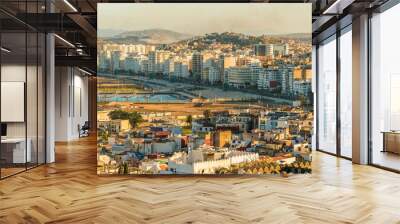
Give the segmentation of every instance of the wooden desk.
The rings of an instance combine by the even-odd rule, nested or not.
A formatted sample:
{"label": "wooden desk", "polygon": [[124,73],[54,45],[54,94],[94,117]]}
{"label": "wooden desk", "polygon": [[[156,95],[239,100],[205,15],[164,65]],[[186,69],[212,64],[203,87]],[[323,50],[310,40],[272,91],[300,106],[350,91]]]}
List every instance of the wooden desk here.
{"label": "wooden desk", "polygon": [[390,152],[398,154],[400,154],[400,131],[390,131],[388,132],[382,132],[383,134],[383,151],[381,152]]}

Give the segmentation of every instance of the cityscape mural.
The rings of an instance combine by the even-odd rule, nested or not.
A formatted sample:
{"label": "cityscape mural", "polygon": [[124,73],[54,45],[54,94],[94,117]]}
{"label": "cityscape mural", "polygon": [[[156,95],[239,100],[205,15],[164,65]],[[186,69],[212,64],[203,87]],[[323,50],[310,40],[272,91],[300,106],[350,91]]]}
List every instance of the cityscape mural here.
{"label": "cityscape mural", "polygon": [[165,4],[147,3],[136,4],[108,3],[98,3],[98,108],[97,171],[98,175],[119,174],[134,175],[153,174],[220,175],[224,174],[279,175],[285,176],[302,173],[311,173],[311,147],[313,132],[313,104],[311,60],[312,56],[311,29],[311,4],[229,3],[220,4],[208,3]]}

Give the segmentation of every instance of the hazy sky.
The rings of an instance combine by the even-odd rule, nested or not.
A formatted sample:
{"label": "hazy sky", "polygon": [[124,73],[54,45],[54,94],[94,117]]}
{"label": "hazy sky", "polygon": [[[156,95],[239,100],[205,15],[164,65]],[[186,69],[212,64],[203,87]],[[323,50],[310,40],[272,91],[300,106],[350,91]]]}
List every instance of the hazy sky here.
{"label": "hazy sky", "polygon": [[219,4],[213,3],[206,4],[202,3],[179,3],[175,4],[163,3],[98,3],[98,28],[102,30],[107,29],[114,29],[127,30],[131,31],[157,28],[166,29],[182,33],[197,35],[201,35],[206,33],[219,32],[219,33],[229,31],[253,35],[270,34],[305,33],[311,33],[311,4],[299,4],[291,3],[287,4],[249,3],[223,3]]}

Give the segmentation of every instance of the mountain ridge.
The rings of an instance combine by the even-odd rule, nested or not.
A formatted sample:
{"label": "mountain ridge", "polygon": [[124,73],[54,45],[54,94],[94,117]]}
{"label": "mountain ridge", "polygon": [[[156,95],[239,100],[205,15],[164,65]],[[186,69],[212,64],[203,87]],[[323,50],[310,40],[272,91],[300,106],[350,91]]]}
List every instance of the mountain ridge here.
{"label": "mountain ridge", "polygon": [[109,39],[117,41],[134,41],[139,43],[156,44],[168,44],[176,42],[182,40],[189,39],[194,36],[193,35],[182,33],[177,32],[165,29],[145,29],[147,30],[127,31],[123,32],[112,37],[108,38]]}
{"label": "mountain ridge", "polygon": [[256,36],[257,35],[248,35],[240,33],[230,32],[225,32],[217,33],[215,32],[202,35],[194,35],[182,33],[165,29],[160,29],[151,29],[131,31],[127,31],[119,33],[110,37],[104,37],[103,39],[114,42],[122,44],[123,43],[146,44],[171,44],[179,42],[199,39],[203,39],[210,36],[231,36],[241,39],[250,39],[254,41],[255,39],[272,38],[280,38],[285,39],[290,38],[304,40],[311,40],[311,34],[305,33],[278,34],[268,34]]}

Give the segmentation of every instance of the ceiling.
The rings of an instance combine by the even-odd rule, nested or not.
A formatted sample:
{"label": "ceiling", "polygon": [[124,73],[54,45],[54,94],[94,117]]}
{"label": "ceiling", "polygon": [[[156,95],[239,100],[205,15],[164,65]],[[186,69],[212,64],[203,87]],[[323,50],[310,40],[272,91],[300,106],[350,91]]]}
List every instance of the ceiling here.
{"label": "ceiling", "polygon": [[[120,3],[155,2],[159,3],[178,2],[188,2],[188,0],[109,0],[47,0],[47,5],[45,0],[1,0],[0,5],[0,18],[2,31],[7,32],[17,32],[27,28],[42,32],[55,32],[59,37],[56,38],[56,65],[73,65],[82,67],[95,73],[96,69],[96,53],[97,3]],[[257,2],[280,3],[312,3],[313,16],[312,18],[313,26],[312,30],[314,43],[323,37],[340,19],[347,18],[351,22],[351,17],[380,5],[387,0],[246,0],[193,0],[189,2]]]}

